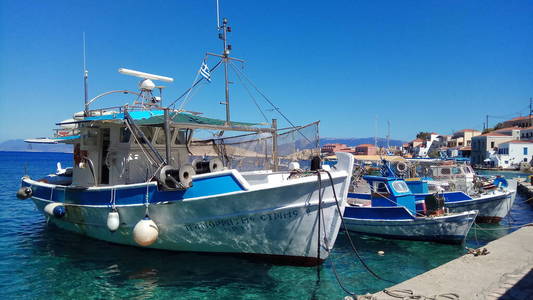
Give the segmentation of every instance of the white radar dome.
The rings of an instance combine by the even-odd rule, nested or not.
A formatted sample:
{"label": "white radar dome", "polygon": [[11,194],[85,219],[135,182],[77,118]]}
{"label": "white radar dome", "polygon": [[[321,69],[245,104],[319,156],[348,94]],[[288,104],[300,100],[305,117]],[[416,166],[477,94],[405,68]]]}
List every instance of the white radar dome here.
{"label": "white radar dome", "polygon": [[153,81],[149,79],[145,79],[141,81],[139,85],[140,89],[145,90],[150,90],[150,91],[154,89],[155,87],[155,85]]}

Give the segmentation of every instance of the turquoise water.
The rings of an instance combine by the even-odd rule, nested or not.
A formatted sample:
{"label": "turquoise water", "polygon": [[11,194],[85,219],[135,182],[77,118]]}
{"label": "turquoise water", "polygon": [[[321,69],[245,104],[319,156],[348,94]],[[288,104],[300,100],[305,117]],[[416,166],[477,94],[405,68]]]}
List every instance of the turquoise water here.
{"label": "turquoise water", "polygon": [[[363,267],[352,253],[344,233],[340,234],[332,254],[320,270],[320,282],[315,268],[278,266],[237,257],[174,252],[144,249],[115,245],[66,232],[46,223],[44,218],[34,207],[32,201],[16,199],[15,194],[26,165],[27,173],[34,178],[43,176],[55,170],[55,165],[58,160],[65,166],[71,165],[71,154],[43,153],[0,152],[0,179],[3,183],[0,192],[0,200],[3,205],[0,211],[0,298],[46,299],[86,298],[90,299],[117,298],[152,299],[156,298],[203,299],[341,299],[345,295],[335,279],[332,267],[333,262],[343,284],[355,293],[375,292],[392,284],[374,278]],[[464,246],[448,245],[424,242],[397,241],[356,235],[352,235],[357,247],[366,263],[382,277],[397,282],[403,281],[453,259],[465,253]],[[485,225],[469,234],[466,246],[477,247],[504,235],[513,230],[505,227],[533,222],[533,209],[518,196],[509,218],[500,225]],[[506,177],[517,177],[518,173],[506,173]],[[386,253],[382,257],[376,253],[381,250]]]}

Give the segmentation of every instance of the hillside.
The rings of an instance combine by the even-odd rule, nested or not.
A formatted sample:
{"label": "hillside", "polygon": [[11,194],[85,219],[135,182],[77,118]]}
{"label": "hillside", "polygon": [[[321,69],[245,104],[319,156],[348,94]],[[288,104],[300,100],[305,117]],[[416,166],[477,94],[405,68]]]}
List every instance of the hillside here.
{"label": "hillside", "polygon": [[[329,143],[336,143],[345,144],[348,146],[356,146],[362,144],[374,144],[374,137],[360,138],[331,138],[327,137],[320,139],[320,145],[322,146]],[[384,147],[388,144],[386,138],[377,138],[377,143],[379,147]],[[404,141],[391,139],[389,143],[391,147],[392,146],[402,146],[403,143],[405,143]]]}

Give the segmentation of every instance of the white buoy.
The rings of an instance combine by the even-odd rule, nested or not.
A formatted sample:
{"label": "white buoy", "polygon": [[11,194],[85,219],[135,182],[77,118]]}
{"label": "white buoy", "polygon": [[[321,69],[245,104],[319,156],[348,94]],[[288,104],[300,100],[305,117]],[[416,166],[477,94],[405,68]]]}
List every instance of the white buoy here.
{"label": "white buoy", "polygon": [[300,168],[300,164],[297,162],[290,162],[288,167],[290,171],[295,170],[301,169]]}
{"label": "white buoy", "polygon": [[44,207],[44,210],[48,215],[57,217],[59,218],[64,216],[65,212],[65,211],[63,203],[55,202],[51,202]]}
{"label": "white buoy", "polygon": [[382,256],[386,253],[384,251],[380,250],[376,253],[378,253],[378,255]]}
{"label": "white buoy", "polygon": [[156,224],[149,217],[145,217],[145,218],[139,221],[135,226],[133,230],[133,237],[136,243],[142,246],[148,246],[152,244],[157,240],[158,236],[158,228]]}
{"label": "white buoy", "polygon": [[118,212],[116,211],[112,211],[108,213],[107,220],[107,225],[108,229],[112,232],[114,232],[119,229],[120,223],[120,217]]}

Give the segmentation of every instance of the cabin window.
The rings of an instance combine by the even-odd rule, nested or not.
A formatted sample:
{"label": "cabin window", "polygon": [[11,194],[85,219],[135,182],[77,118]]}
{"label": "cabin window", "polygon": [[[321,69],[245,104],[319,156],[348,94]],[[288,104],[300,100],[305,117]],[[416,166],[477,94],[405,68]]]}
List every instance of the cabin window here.
{"label": "cabin window", "polygon": [[[156,128],[154,127],[140,127],[140,129],[148,140],[149,141],[151,142],[154,134],[154,132]],[[145,144],[145,140],[139,137],[139,141],[141,144]]]}
{"label": "cabin window", "polygon": [[[160,128],[160,129],[158,132],[158,134],[156,140],[156,144],[165,145],[166,143],[165,133],[164,128]],[[171,128],[170,131],[170,139],[172,139],[172,137],[174,134],[174,128]]]}
{"label": "cabin window", "polygon": [[448,168],[445,168],[441,169],[441,174],[444,175],[450,175],[451,173],[450,169]]}
{"label": "cabin window", "polygon": [[528,155],[528,149],[529,148],[525,147],[523,149],[523,155]]}
{"label": "cabin window", "polygon": [[400,193],[406,193],[410,191],[406,183],[402,181],[394,181],[393,183],[392,181],[392,186],[394,189],[396,191]]}
{"label": "cabin window", "polygon": [[457,167],[453,167],[452,169],[452,173],[455,175],[461,174],[461,169]]}
{"label": "cabin window", "polygon": [[86,134],[83,135],[83,144],[86,146],[93,146],[97,144],[98,132],[98,130],[92,129],[88,129],[86,133]]}
{"label": "cabin window", "polygon": [[385,183],[383,182],[375,182],[374,185],[374,189],[377,193],[384,194],[388,194],[389,192]]}
{"label": "cabin window", "polygon": [[120,143],[129,143],[131,137],[131,133],[129,129],[125,127],[121,128],[120,129]]}
{"label": "cabin window", "polygon": [[187,129],[179,129],[175,139],[174,142],[176,145],[183,144],[185,144],[187,140]]}

